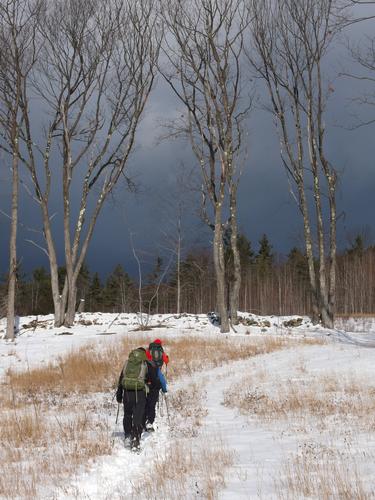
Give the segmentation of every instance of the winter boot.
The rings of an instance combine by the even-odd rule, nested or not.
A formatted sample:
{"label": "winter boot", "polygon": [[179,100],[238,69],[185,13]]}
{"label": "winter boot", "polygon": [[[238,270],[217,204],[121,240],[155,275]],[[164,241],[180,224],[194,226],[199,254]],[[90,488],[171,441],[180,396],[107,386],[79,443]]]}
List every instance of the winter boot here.
{"label": "winter boot", "polygon": [[136,435],[131,438],[131,450],[134,451],[139,451],[140,449],[140,440],[139,436]]}

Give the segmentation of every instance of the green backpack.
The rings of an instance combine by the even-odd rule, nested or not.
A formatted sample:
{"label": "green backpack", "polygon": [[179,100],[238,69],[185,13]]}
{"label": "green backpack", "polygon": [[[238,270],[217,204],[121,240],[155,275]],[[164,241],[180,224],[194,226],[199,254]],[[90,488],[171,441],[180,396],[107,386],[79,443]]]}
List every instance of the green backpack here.
{"label": "green backpack", "polygon": [[124,367],[123,372],[122,384],[125,390],[142,390],[146,391],[146,385],[145,381],[147,372],[147,366],[146,362],[147,358],[146,354],[144,350],[138,348],[130,352],[127,363]]}

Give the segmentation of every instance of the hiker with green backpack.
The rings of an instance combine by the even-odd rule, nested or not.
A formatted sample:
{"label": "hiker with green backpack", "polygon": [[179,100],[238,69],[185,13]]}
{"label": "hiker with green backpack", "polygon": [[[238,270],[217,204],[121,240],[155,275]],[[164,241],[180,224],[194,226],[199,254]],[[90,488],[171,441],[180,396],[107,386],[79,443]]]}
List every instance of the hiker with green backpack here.
{"label": "hiker with green backpack", "polygon": [[158,384],[157,372],[148,360],[145,349],[142,346],[130,352],[128,359],[121,372],[116,393],[116,399],[118,403],[124,402],[124,414],[123,423],[125,440],[130,440],[130,444],[131,448],[137,450],[140,446],[140,440],[142,431],[147,392]]}

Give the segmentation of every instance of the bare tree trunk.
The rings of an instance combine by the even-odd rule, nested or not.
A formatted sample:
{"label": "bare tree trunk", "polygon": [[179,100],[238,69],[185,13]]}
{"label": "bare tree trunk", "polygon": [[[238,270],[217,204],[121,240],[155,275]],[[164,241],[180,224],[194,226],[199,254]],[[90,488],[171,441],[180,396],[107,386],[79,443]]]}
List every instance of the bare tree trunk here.
{"label": "bare tree trunk", "polygon": [[47,251],[46,252],[49,260],[52,297],[54,306],[54,323],[56,327],[60,327],[64,321],[62,314],[62,310],[64,310],[62,302],[62,296],[60,293],[59,285],[58,266],[57,257],[53,240],[49,216],[47,207],[43,200],[40,202],[43,221],[44,235],[47,247]]}
{"label": "bare tree trunk", "polygon": [[1,129],[0,140],[0,149],[11,156],[12,184],[11,221],[9,248],[9,272],[7,306],[7,319],[6,338],[14,339],[14,324],[17,272],[17,237],[18,215],[19,185],[20,139],[22,135],[22,114],[20,113],[22,104],[22,91],[24,83],[34,63],[35,20],[39,7],[37,1],[31,0],[13,0],[0,3],[0,125]]}
{"label": "bare tree trunk", "polygon": [[181,217],[179,217],[178,222],[178,231],[177,252],[177,307],[176,307],[178,317],[181,313],[181,260]]}
{"label": "bare tree trunk", "polygon": [[238,324],[239,297],[241,285],[241,265],[240,256],[238,248],[238,238],[237,215],[237,187],[233,185],[230,194],[230,213],[231,245],[231,249],[233,257],[233,278],[231,282],[230,295],[229,299],[230,303],[230,313],[232,324]]}
{"label": "bare tree trunk", "polygon": [[320,303],[319,303],[321,319],[323,326],[329,327],[329,320],[328,301],[327,282],[325,260],[324,238],[323,219],[321,206],[320,201],[320,189],[321,188],[317,187],[318,192],[315,193],[317,216],[318,247],[319,251],[319,299]]}
{"label": "bare tree trunk", "polygon": [[334,328],[335,307],[336,301],[336,270],[337,260],[336,256],[337,252],[336,243],[336,224],[337,218],[336,213],[335,192],[336,188],[335,183],[335,176],[333,176],[332,180],[329,187],[331,193],[330,200],[330,234],[329,279],[328,306],[329,321],[330,323],[329,327]]}
{"label": "bare tree trunk", "polygon": [[299,187],[300,201],[300,205],[303,219],[304,231],[304,237],[307,260],[308,264],[309,278],[312,297],[312,320],[313,324],[319,324],[319,305],[317,285],[314,261],[313,249],[311,231],[309,219],[307,203],[304,189],[302,185]]}
{"label": "bare tree trunk", "polygon": [[69,293],[67,302],[67,306],[64,321],[65,326],[72,326],[74,323],[74,321],[76,310],[77,286],[75,281],[72,281],[69,286],[70,293]]}
{"label": "bare tree trunk", "polygon": [[6,338],[14,340],[14,331],[15,301],[16,290],[17,270],[17,236],[18,214],[19,177],[18,164],[19,159],[18,154],[18,128],[15,124],[14,148],[12,166],[12,198],[11,221],[11,229],[9,249],[10,253],[9,262],[9,278],[8,285],[7,308],[7,319]]}
{"label": "bare tree trunk", "polygon": [[229,323],[226,298],[225,273],[225,263],[224,252],[223,237],[221,217],[221,211],[217,208],[216,215],[213,248],[213,257],[216,277],[217,299],[217,307],[221,322],[221,332],[225,333],[229,332]]}

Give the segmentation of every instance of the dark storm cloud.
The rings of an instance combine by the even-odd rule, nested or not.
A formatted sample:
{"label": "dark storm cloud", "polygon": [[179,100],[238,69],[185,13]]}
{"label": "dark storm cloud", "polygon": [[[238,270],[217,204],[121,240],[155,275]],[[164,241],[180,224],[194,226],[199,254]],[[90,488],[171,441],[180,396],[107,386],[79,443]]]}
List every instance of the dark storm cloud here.
{"label": "dark storm cloud", "polygon": [[[116,190],[114,197],[105,207],[98,221],[87,259],[88,266],[104,275],[111,271],[116,263],[121,263],[131,274],[136,275],[136,267],[129,240],[129,234],[133,233],[137,250],[145,262],[145,269],[149,269],[156,254],[166,253],[163,233],[173,219],[173,206],[166,209],[165,203],[176,189],[176,177],[181,174],[181,163],[188,172],[194,165],[194,158],[187,144],[176,141],[158,141],[163,131],[160,123],[181,113],[182,108],[165,83],[159,78],[138,132],[136,148],[129,165],[131,174],[139,185],[139,195],[129,194],[121,184]],[[366,226],[374,228],[374,199],[375,185],[374,165],[375,151],[375,126],[350,131],[346,128],[353,123],[353,113],[363,113],[350,99],[364,91],[360,83],[343,78],[335,78],[336,73],[344,69],[355,72],[360,70],[349,59],[343,42],[329,53],[327,65],[332,76],[333,89],[326,118],[329,159],[340,172],[338,210],[346,216],[340,218],[338,229],[340,247],[347,243],[347,234],[360,230]],[[271,116],[261,108],[267,96],[259,83],[257,107],[248,119],[248,157],[245,161],[239,192],[239,228],[251,239],[254,249],[263,232],[268,235],[276,252],[287,253],[291,247],[301,243],[301,223],[294,201],[290,194],[288,181],[280,161],[280,149]],[[25,191],[21,190],[22,197],[20,215],[19,252],[25,272],[39,265],[48,265],[47,259],[41,250],[25,242],[29,237],[42,243],[41,237],[30,232],[30,228],[40,230],[41,226],[38,208]],[[181,194],[189,208],[184,219],[185,243],[186,247],[200,241],[209,246],[211,235],[197,219],[193,194],[185,194]],[[0,208],[9,213],[10,201],[9,192],[10,174],[3,160],[0,175]],[[0,217],[0,272],[6,272],[9,223],[5,217]],[[55,229],[60,230],[57,234],[58,252],[62,262],[62,234],[58,223],[61,218],[61,208],[56,204]],[[360,40],[366,30],[371,33],[371,23],[351,27],[351,38]]]}

